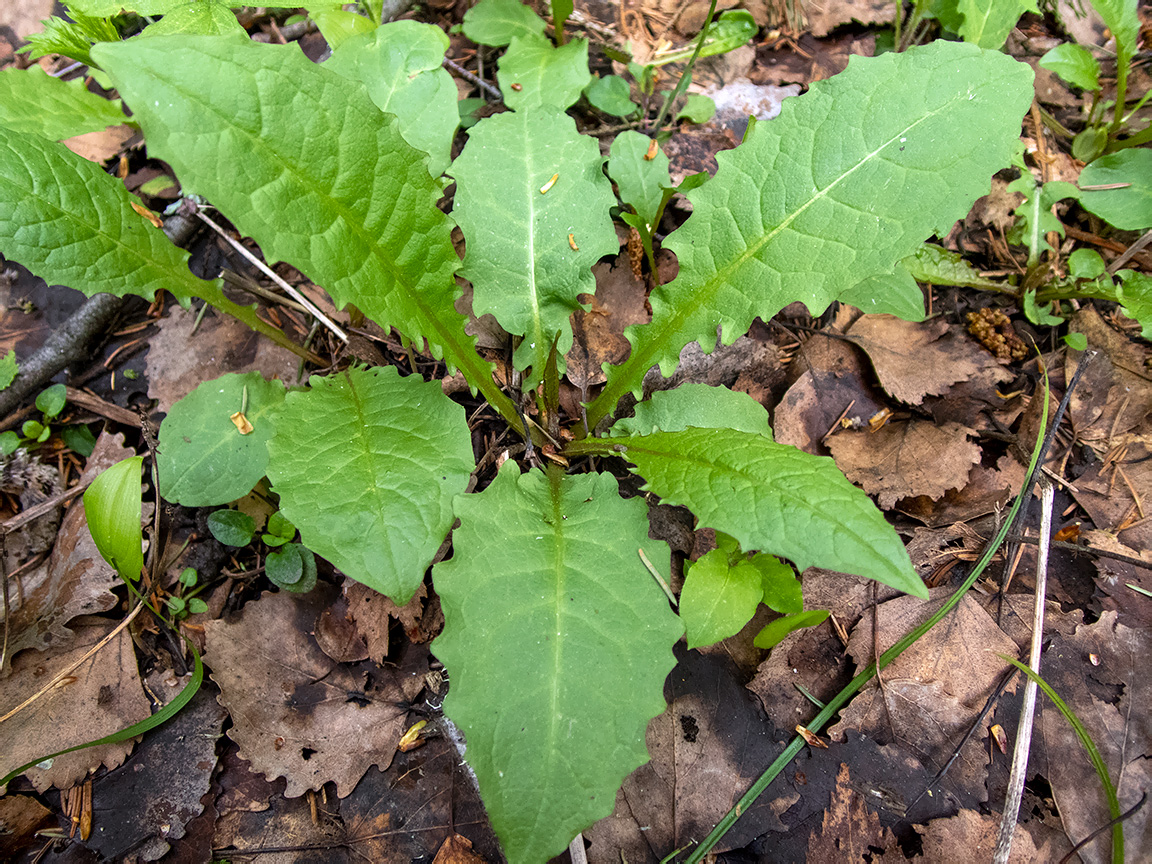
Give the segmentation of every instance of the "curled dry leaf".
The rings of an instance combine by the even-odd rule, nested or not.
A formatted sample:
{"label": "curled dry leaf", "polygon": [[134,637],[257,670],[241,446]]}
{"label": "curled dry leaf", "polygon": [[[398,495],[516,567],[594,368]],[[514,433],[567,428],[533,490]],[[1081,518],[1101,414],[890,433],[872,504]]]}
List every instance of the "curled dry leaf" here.
{"label": "curled dry leaf", "polygon": [[1011,380],[1012,375],[965,336],[939,318],[920,323],[909,322],[887,315],[864,315],[854,323],[846,337],[866,352],[884,389],[895,398],[910,405],[920,405],[926,395],[943,395],[953,384],[979,376],[985,376],[997,381]]}
{"label": "curled dry leaf", "polygon": [[255,769],[272,779],[283,775],[287,782],[285,794],[293,798],[333,780],[341,797],[348,795],[366,770],[373,765],[388,767],[407,718],[406,703],[423,688],[428,655],[415,650],[386,669],[368,663],[355,666],[335,662],[320,649],[311,633],[321,612],[332,602],[336,588],[320,587],[306,595],[266,594],[248,604],[236,619],[206,622],[206,660],[221,691],[220,701],[229,711],[235,724],[229,734]]}
{"label": "curled dry leaf", "polygon": [[937,424],[917,419],[904,422],[889,423],[875,432],[844,430],[827,439],[837,465],[852,481],[861,485],[868,494],[877,495],[881,508],[890,509],[901,498],[921,495],[938,500],[948,489],[960,489],[967,485],[971,467],[981,460],[980,448],[970,440],[972,430],[954,423]]}

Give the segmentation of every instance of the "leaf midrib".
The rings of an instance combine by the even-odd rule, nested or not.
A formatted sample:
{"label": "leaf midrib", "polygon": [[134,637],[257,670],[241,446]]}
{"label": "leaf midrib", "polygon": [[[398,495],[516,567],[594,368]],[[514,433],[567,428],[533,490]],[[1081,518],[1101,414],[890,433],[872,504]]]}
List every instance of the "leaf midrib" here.
{"label": "leaf midrib", "polygon": [[[626,439],[599,439],[609,447],[618,444],[624,445],[627,449],[620,454],[626,459],[631,452],[636,451],[657,458],[675,459],[691,463],[709,471],[734,475],[747,483],[750,487],[763,488],[764,478],[751,474],[748,470],[691,455],[685,449],[665,450],[637,446],[634,442],[648,436],[638,436]],[[803,509],[818,515],[822,513],[821,509],[811,505],[805,498],[782,487],[773,476],[772,490],[780,497],[800,505]],[[842,522],[837,522],[822,516],[821,521],[832,523],[851,536],[864,548],[872,548],[872,544],[849,526]],[[678,496],[661,496],[672,502]],[[769,442],[778,448],[788,446]],[[712,507],[713,514],[721,508]],[[636,467],[638,476],[643,476]],[[881,560],[888,561],[882,555]]]}
{"label": "leaf midrib", "polygon": [[[690,289],[691,296],[688,303],[681,298],[670,318],[665,319],[658,332],[648,330],[655,322],[644,325],[634,325],[639,345],[633,343],[631,355],[614,382],[610,381],[597,401],[601,406],[599,410],[589,413],[589,423],[598,420],[613,409],[638,367],[645,373],[653,364],[652,356],[662,353],[671,334],[678,333],[686,320],[695,315],[701,308],[707,309],[711,307],[720,288],[728,283],[731,274],[745,265],[814,204],[830,197],[830,193],[899,138],[952,105],[960,97],[954,97],[901,129],[789,214],[775,227],[749,246],[729,264],[717,270],[712,278],[704,280],[697,289]],[[680,276],[660,289],[664,299],[672,288],[685,277]],[[665,308],[671,309],[673,304],[665,302]]]}
{"label": "leaf midrib", "polygon": [[[184,89],[177,80],[164,78],[148,66],[142,66],[144,73],[160,84],[169,87],[193,104],[199,106],[218,119],[226,128],[239,132],[254,149],[272,157],[270,161],[299,182],[302,187],[312,192],[318,199],[329,202],[333,211],[363,243],[411,304],[417,308],[426,328],[430,328],[439,335],[444,349],[452,348],[456,354],[455,362],[463,368],[466,364],[462,361],[471,353],[462,350],[447,327],[443,325],[422,297],[418,287],[403,277],[394,260],[388,258],[374,236],[368,231],[361,215],[334,197],[310,176],[270,147],[264,138],[237,124],[212,104],[197,97],[197,91]],[[174,136],[183,135],[200,138],[197,134],[171,129],[165,124],[163,142],[157,150],[166,149]],[[229,58],[212,57],[206,52],[199,52],[216,60],[228,63],[240,71],[241,75],[251,79],[256,77],[251,71]],[[389,115],[381,111],[373,104],[373,108],[387,125]],[[168,154],[173,164],[181,157],[181,153],[173,152]],[[413,149],[403,139],[398,130],[394,130],[403,145]],[[280,232],[265,219],[271,231],[277,236]],[[349,274],[341,278],[354,284],[354,278]],[[312,96],[314,103],[323,107],[323,101]],[[273,245],[278,245],[280,237],[272,237]],[[333,129],[341,125],[332,117]],[[392,317],[404,317],[392,309]],[[409,338],[426,334],[406,334]]]}

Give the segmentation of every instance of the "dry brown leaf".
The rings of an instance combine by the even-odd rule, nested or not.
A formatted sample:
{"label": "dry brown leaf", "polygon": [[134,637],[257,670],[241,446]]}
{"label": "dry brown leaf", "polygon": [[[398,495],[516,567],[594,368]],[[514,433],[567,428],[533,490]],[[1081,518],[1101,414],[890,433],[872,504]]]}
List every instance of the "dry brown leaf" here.
{"label": "dry brown leaf", "polygon": [[901,501],[897,510],[918,520],[930,527],[938,527],[971,520],[989,514],[1006,504],[1008,500],[1020,490],[1025,474],[1024,466],[1009,454],[1004,454],[993,469],[977,464],[972,467],[965,484],[958,489],[946,491],[943,497],[934,500],[928,496],[919,496]]}
{"label": "dry brown leaf", "polygon": [[40,32],[43,28],[42,21],[52,16],[54,0],[7,0],[0,8],[0,27],[9,27],[21,41],[30,34]]}
{"label": "dry brown leaf", "polygon": [[839,422],[866,426],[869,419],[885,407],[879,396],[870,385],[860,353],[842,340],[821,338],[817,335],[804,343],[794,363],[805,363],[808,367],[788,390],[775,410],[773,427],[776,440],[816,455],[825,455],[823,442],[829,432],[840,428]]}
{"label": "dry brown leaf", "polygon": [[885,25],[893,23],[895,13],[892,4],[877,0],[825,0],[825,2],[804,4],[804,10],[808,25],[807,30],[817,37],[824,37],[841,25],[850,24],[855,21],[865,25]]}
{"label": "dry brown leaf", "polygon": [[[319,614],[332,600],[337,589],[325,586],[304,595],[266,593],[246,606],[235,619],[206,622],[206,662],[221,690],[220,701],[229,711],[235,724],[229,734],[253,768],[272,779],[283,775],[287,782],[285,794],[293,798],[333,780],[341,797],[348,795],[366,770],[374,764],[387,768],[406,723],[407,711],[401,706],[423,689],[426,657],[422,668],[358,666],[337,663],[321,651],[311,633]],[[365,678],[370,668],[376,686],[365,691]],[[419,667],[418,652],[412,651],[413,665]]]}
{"label": "dry brown leaf", "polygon": [[572,315],[573,345],[565,356],[568,379],[578,388],[587,388],[604,382],[606,378],[602,368],[603,363],[619,364],[629,356],[631,345],[623,335],[625,327],[646,323],[650,316],[646,308],[645,282],[634,278],[627,255],[620,255],[613,262],[599,263],[592,268],[596,281],[596,292],[593,297],[581,296],[591,304],[588,310],[579,309]]}
{"label": "dry brown leaf", "polygon": [[324,653],[337,662],[356,662],[369,658],[369,652],[366,641],[359,632],[355,620],[350,612],[348,601],[342,596],[337,596],[317,619],[314,634],[317,644]]}
{"label": "dry brown leaf", "polygon": [[76,154],[94,163],[102,164],[120,153],[139,132],[126,125],[122,124],[87,133],[64,140],[62,143]]}
{"label": "dry brown leaf", "polygon": [[920,405],[926,395],[943,395],[955,383],[980,376],[996,381],[1010,380],[1012,375],[968,338],[939,318],[920,323],[909,322],[887,315],[864,315],[853,324],[846,337],[867,353],[883,388],[895,398],[912,405]]}
{"label": "dry brown leaf", "polygon": [[[64,516],[51,555],[46,564],[14,578],[10,593],[11,613],[8,622],[10,633],[4,672],[11,668],[10,661],[20,651],[31,648],[41,651],[54,647],[60,648],[72,642],[73,632],[65,625],[79,615],[100,613],[111,609],[119,602],[112,590],[119,582],[119,577],[100,555],[88,530],[82,501],[74,501]],[[124,446],[124,435],[102,433],[95,445],[81,479],[87,482],[115,463],[135,454],[133,450]]]}
{"label": "dry brown leaf", "polygon": [[159,332],[151,337],[147,363],[149,396],[158,402],[156,410],[164,412],[203,382],[230,372],[258,371],[266,378],[278,377],[288,385],[295,381],[299,358],[251,330],[247,326],[230,316],[209,313],[205,315],[194,335],[196,313],[174,305],[168,316],[159,322]]}
{"label": "dry brown leaf", "polygon": [[0,798],[0,856],[5,860],[14,861],[19,860],[20,853],[30,848],[35,841],[34,833],[40,829],[55,825],[56,820],[54,814],[33,797],[25,795],[8,795]]}
{"label": "dry brown leaf", "polygon": [[[1107,325],[1093,307],[1086,307],[1077,313],[1070,323],[1070,330],[1086,334],[1090,348],[1101,352],[1088,364],[1070,400],[1068,414],[1078,439],[1090,445],[1102,456],[1112,447],[1122,444],[1124,434],[1140,426],[1152,411],[1152,382],[1143,370],[1150,353],[1146,346],[1133,342]],[[1080,352],[1068,351],[1065,362],[1065,374],[1070,378],[1080,358]]]}
{"label": "dry brown leaf", "polygon": [[849,766],[841,762],[829,805],[824,814],[821,829],[809,836],[807,864],[836,864],[869,860],[873,861],[891,855],[893,860],[903,860],[903,854],[898,848],[898,843],[891,831],[881,825],[878,816],[867,808],[863,796],[850,786]]}
{"label": "dry brown leaf", "polygon": [[[737,800],[782,747],[771,735],[760,713],[737,680],[735,668],[721,658],[688,652],[669,676],[673,700],[666,711],[649,723],[645,740],[653,760],[630,774],[618,794],[615,812],[585,832],[590,864],[619,864],[621,852],[629,862],[658,860],[670,851],[706,834]],[[719,852],[743,846],[765,831],[786,831],[779,816],[800,797],[790,790],[777,797],[763,795],[715,848]]]}
{"label": "dry brown leaf", "polygon": [[954,423],[937,424],[917,419],[888,423],[876,432],[848,430],[833,435],[827,441],[837,465],[853,482],[861,485],[868,494],[877,496],[881,509],[890,509],[899,499],[916,496],[938,499],[949,489],[961,489],[967,484],[971,467],[981,460],[980,448],[969,439],[974,431]]}
{"label": "dry brown leaf", "polygon": [[1111,465],[1095,464],[1076,480],[1073,495],[1078,503],[1086,510],[1097,528],[1114,534],[1121,543],[1133,549],[1152,549],[1152,521],[1147,518],[1152,501],[1152,443],[1139,443],[1127,447]]}
{"label": "dry brown leaf", "polygon": [[473,851],[473,845],[471,841],[459,834],[453,832],[441,846],[434,859],[433,864],[485,864],[485,860]]}
{"label": "dry brown leaf", "polygon": [[[1016,646],[976,602],[966,595],[951,613],[887,667],[883,676],[888,699],[887,710],[880,688],[870,684],[843,710],[840,721],[828,731],[833,740],[842,740],[848,729],[855,729],[882,743],[892,740],[892,734],[932,772],[943,766],[995,687],[1007,666],[995,653],[1016,654]],[[936,590],[932,601],[903,596],[879,605],[879,649],[882,653],[898,639],[932,615],[948,595]],[[943,782],[969,807],[986,800],[985,778],[989,756],[983,746],[984,734],[975,735],[961,750],[960,757]],[[864,614],[852,632],[848,650],[860,668],[873,660],[872,614]],[[982,720],[982,732],[986,734],[989,719]]]}
{"label": "dry brown leaf", "polygon": [[[1152,652],[1152,637],[1147,630],[1130,628],[1118,622],[1115,612],[1104,612],[1096,623],[1079,626],[1071,637],[1054,635],[1042,661],[1040,673],[1078,716],[1097,747],[1115,785],[1121,813],[1136,805],[1143,791],[1152,787],[1152,715],[1147,709],[1152,700],[1152,668],[1147,661]],[[1069,838],[1078,841],[1108,821],[1110,817],[1101,784],[1077,737],[1063,716],[1049,705],[1044,703],[1036,726],[1049,758],[1045,773]],[[1152,846],[1152,823],[1147,805],[1123,823],[1126,847],[1142,858]],[[1078,852],[1085,864],[1103,864],[1111,859],[1111,832],[1106,832]]]}
{"label": "dry brown leaf", "polygon": [[[121,731],[151,715],[151,706],[141,687],[132,638],[125,629],[69,675],[71,682],[55,688],[0,725],[0,776],[32,760]],[[55,675],[76,661],[113,629],[116,623],[95,619],[99,622],[75,627],[75,638],[68,650],[50,657],[27,651],[14,660],[12,676],[0,691],[0,715],[5,714],[44,687]],[[78,750],[55,758],[48,769],[31,768],[24,774],[41,793],[51,786],[67,789],[103,763],[111,769],[121,764],[133,750],[133,741]]]}
{"label": "dry brown leaf", "polygon": [[[966,808],[953,817],[932,820],[922,829],[916,829],[921,836],[923,847],[923,859],[916,859],[924,864],[956,864],[959,849],[963,850],[962,857],[971,861],[991,861],[996,848],[1000,819],[1000,814],[981,814]],[[1032,864],[1036,862],[1049,862],[1058,860],[1066,849],[1057,853],[1046,844],[1042,847],[1044,852],[1039,851],[1026,827],[1018,824],[1008,860],[1009,864]]]}

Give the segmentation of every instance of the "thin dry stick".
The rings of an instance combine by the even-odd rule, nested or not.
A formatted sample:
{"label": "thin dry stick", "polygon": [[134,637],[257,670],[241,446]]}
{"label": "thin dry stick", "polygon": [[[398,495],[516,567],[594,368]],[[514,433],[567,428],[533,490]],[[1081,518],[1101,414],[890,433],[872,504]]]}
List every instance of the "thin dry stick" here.
{"label": "thin dry stick", "polygon": [[1148,231],[1138,240],[1130,246],[1116,259],[1109,265],[1108,270],[1109,274],[1114,274],[1129,261],[1147,247],[1152,241],[1152,231]]}
{"label": "thin dry stick", "polygon": [[571,842],[569,846],[569,853],[572,864],[587,864],[587,857],[582,833],[579,833]]}
{"label": "thin dry stick", "polygon": [[348,343],[348,337],[344,331],[329,318],[301,293],[276,274],[264,263],[231,237],[216,223],[198,209],[196,215],[206,224],[216,232],[240,254],[299,303],[307,309],[309,313],[319,320],[327,327],[344,343]]}
{"label": "thin dry stick", "polygon": [[[993,864],[1007,864],[1022,797],[1034,718],[1037,686],[1031,678],[1026,682],[1008,787]],[[1029,666],[1035,672],[1039,672],[1045,604],[1047,571],[1054,496],[1053,486],[1042,478],[1040,482],[1041,508],[1040,544],[1038,548],[1033,627]]]}
{"label": "thin dry stick", "polygon": [[89,659],[98,651],[119,634],[137,615],[144,606],[139,601],[126,618],[79,659],[60,672],[39,691],[11,710],[0,718],[0,724],[11,718],[47,693],[72,672]]}

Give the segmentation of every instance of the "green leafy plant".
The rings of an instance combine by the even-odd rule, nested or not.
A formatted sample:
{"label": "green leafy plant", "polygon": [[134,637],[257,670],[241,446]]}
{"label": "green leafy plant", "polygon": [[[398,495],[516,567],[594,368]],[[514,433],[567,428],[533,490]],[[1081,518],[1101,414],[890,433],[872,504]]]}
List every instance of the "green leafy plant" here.
{"label": "green leafy plant", "polygon": [[54,384],[42,391],[35,400],[35,406],[41,413],[40,419],[27,420],[22,425],[20,435],[10,430],[0,433],[0,454],[9,455],[20,446],[35,446],[45,443],[52,435],[51,422],[59,416],[66,403],[66,387],[62,384]]}
{"label": "green leafy plant", "polygon": [[[96,44],[89,52],[133,111],[153,156],[171,164],[186,191],[204,195],[272,259],[290,261],[327,289],[338,306],[350,305],[458,370],[515,432],[560,460],[526,472],[509,460],[485,490],[465,495],[475,462],[464,410],[433,383],[385,369],[349,368],[284,394],[280,384],[224,377],[188,398],[203,408],[182,417],[176,405],[160,436],[161,490],[183,504],[220,505],[245,495],[264,473],[302,542],[282,544],[268,575],[288,588],[309,583],[311,549],[353,578],[403,603],[411,597],[456,519],[452,557],[432,568],[446,623],[433,648],[454,676],[444,711],[461,727],[489,814],[511,861],[536,861],[560,853],[574,834],[611,811],[619,782],[645,760],[645,724],[663,709],[662,687],[687,620],[715,605],[707,568],[748,588],[721,626],[692,626],[696,645],[749,620],[756,597],[793,616],[784,627],[801,626],[821,613],[801,613],[793,565],[856,573],[926,597],[901,541],[871,502],[832,463],[774,441],[762,408],[743,395],[708,387],[654,398],[614,424],[609,420],[654,364],[670,375],[686,343],[727,343],[797,299],[816,313],[871,278],[870,312],[908,309],[907,281],[887,282],[927,236],[946,233],[1009,160],[1031,97],[1031,71],[1002,54],[952,42],[850,62],[846,71],[785,102],[780,118],[753,126],[741,147],[719,154],[716,176],[685,191],[694,214],[663,242],[680,259],[677,279],[652,291],[652,323],[628,330],[632,351],[578,418],[561,418],[557,384],[580,295],[595,290],[590,265],[618,249],[610,215],[617,202],[597,150],[564,114],[590,82],[583,39],[550,44],[533,14],[507,1],[505,31],[494,37],[474,9],[463,30],[472,38],[507,39],[498,75],[510,112],[480,119],[448,174],[457,183],[451,216],[466,238],[462,264],[453,249],[434,159],[402,111],[382,110],[379,94],[400,81],[376,81],[371,51],[426,44],[415,39],[387,43],[388,25],[336,45],[331,67],[309,63],[296,48],[260,45],[235,36],[159,36]],[[51,279],[85,290],[200,296],[259,328],[260,319],[187,271],[185,257],[134,212],[122,185],[41,136],[0,128],[0,250]],[[692,510],[701,524],[727,535],[715,561],[701,565],[684,619],[677,618],[645,563],[667,573],[670,552],[649,537],[643,500],[621,498],[617,477],[582,457],[642,476],[646,491]],[[473,281],[473,314],[492,314],[513,340],[524,393],[505,393],[455,308],[457,272]],[[670,194],[665,166],[632,154],[608,165],[630,212],[651,231]],[[388,75],[432,72],[423,60],[405,56]],[[231,467],[216,478],[209,463]]]}
{"label": "green leafy plant", "polygon": [[1083,162],[1091,162],[1101,155],[1152,141],[1152,127],[1123,139],[1119,137],[1128,122],[1143,107],[1152,91],[1146,92],[1130,110],[1126,102],[1128,77],[1138,45],[1140,27],[1136,0],[1096,0],[1092,4],[1114,36],[1116,70],[1115,101],[1110,104],[1101,99],[1100,64],[1087,48],[1071,43],[1064,43],[1053,48],[1040,59],[1039,64],[1054,72],[1071,85],[1092,93],[1093,97],[1085,127],[1073,140],[1072,154]]}
{"label": "green leafy plant", "polygon": [[201,614],[207,611],[208,607],[205,601],[195,596],[203,589],[204,585],[198,585],[199,575],[195,568],[188,567],[183,569],[178,578],[176,591],[167,598],[165,605],[171,617],[169,622],[174,624],[191,614]]}

